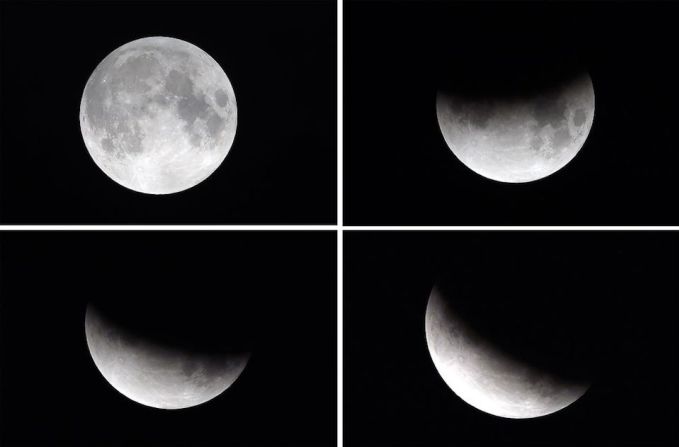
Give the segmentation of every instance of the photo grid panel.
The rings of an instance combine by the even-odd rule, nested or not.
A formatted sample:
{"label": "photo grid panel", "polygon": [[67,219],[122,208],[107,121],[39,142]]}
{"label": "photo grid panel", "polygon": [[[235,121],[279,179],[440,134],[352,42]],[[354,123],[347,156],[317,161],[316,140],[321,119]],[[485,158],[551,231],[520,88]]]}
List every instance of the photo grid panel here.
{"label": "photo grid panel", "polygon": [[0,234],[0,364],[0,443],[4,446],[75,446],[102,445],[161,446],[336,446],[336,236],[335,232],[145,231],[5,231]]}
{"label": "photo grid panel", "polygon": [[604,231],[420,231],[356,232],[345,232],[344,345],[344,445],[353,447],[430,445],[495,446],[500,438],[505,446],[584,446],[665,446],[676,442],[675,377],[679,371],[676,314],[679,285],[679,236],[678,232]]}
{"label": "photo grid panel", "polygon": [[[334,225],[336,221],[337,17],[335,1],[211,1],[205,2],[156,0],[99,2],[56,0],[34,2],[0,1],[1,120],[0,224],[69,225]],[[35,104],[50,104],[43,119],[35,120]]]}
{"label": "photo grid panel", "polygon": [[673,168],[679,163],[679,152],[674,149],[674,104],[679,101],[679,92],[674,86],[679,67],[667,54],[673,54],[679,33],[673,24],[679,16],[678,2],[606,2],[372,1],[346,0],[344,14],[345,223],[351,225],[448,226],[471,225],[676,225],[679,220],[677,207],[671,207],[679,182]]}

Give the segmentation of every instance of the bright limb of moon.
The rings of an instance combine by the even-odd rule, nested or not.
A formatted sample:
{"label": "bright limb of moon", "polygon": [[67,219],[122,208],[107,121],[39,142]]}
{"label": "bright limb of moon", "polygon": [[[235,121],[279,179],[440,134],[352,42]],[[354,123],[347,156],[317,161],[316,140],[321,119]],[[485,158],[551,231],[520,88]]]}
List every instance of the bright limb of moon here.
{"label": "bright limb of moon", "polygon": [[235,138],[237,119],[237,109],[235,95],[229,79],[216,61],[201,49],[185,41],[166,37],[147,37],[130,42],[114,50],[97,66],[85,86],[80,105],[80,127],[85,144],[96,165],[113,180],[129,189],[150,194],[171,194],[191,188],[207,178],[218,168],[227,155]]}
{"label": "bright limb of moon", "polygon": [[197,353],[182,349],[156,343],[125,328],[108,318],[92,304],[87,307],[85,327],[88,348],[95,365],[107,381],[118,391],[130,399],[143,405],[163,409],[180,409],[198,405],[217,397],[234,383],[246,367],[250,354],[238,353]]}
{"label": "bright limb of moon", "polygon": [[593,87],[590,75],[584,72],[558,86],[536,94],[527,94],[520,98],[492,97],[478,98],[465,97],[440,89],[437,94],[436,105],[438,123],[446,143],[458,159],[473,171],[485,177],[501,182],[518,183],[534,181],[549,176],[569,163],[584,145],[593,123],[595,101]]}
{"label": "bright limb of moon", "polygon": [[451,390],[467,403],[478,409],[490,414],[506,418],[532,418],[547,415],[563,409],[579,399],[589,389],[589,383],[568,380],[537,368],[504,352],[491,342],[476,332],[457,315],[448,298],[444,296],[440,288],[435,287],[430,295],[425,318],[426,338],[429,351],[437,371]]}

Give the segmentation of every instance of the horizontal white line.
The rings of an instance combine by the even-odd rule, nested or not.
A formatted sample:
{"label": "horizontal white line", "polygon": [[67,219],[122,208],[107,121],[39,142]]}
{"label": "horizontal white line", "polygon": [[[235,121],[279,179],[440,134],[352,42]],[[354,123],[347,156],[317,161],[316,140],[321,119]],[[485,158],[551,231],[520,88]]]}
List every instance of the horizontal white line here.
{"label": "horizontal white line", "polygon": [[672,231],[679,231],[679,226],[344,226],[342,230],[349,231],[572,231]]}
{"label": "horizontal white line", "polygon": [[0,225],[0,231],[679,231],[679,226],[378,226],[302,225]]}
{"label": "horizontal white line", "polygon": [[0,231],[337,231],[338,227],[335,225],[0,225]]}

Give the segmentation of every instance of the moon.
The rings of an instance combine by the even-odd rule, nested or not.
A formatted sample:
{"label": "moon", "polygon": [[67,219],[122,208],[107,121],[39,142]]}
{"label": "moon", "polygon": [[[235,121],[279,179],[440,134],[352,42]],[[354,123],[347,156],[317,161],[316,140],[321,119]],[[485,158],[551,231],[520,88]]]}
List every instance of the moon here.
{"label": "moon", "polygon": [[97,66],[85,86],[80,105],[80,127],[85,144],[96,165],[109,177],[126,188],[149,194],[171,194],[191,188],[209,177],[220,165],[227,155],[235,138],[237,119],[237,109],[234,91],[228,78],[218,63],[203,50],[185,41],[167,37],[149,37],[132,41],[114,50]]}
{"label": "moon", "polygon": [[425,321],[426,339],[430,355],[438,372],[448,386],[463,400],[477,409],[496,416],[517,419],[545,416],[563,409],[579,399],[589,388],[589,382],[581,379],[571,379],[535,365],[501,348],[499,344],[479,333],[457,311],[450,297],[437,285],[432,291],[427,305]]}
{"label": "moon", "polygon": [[153,340],[118,323],[95,305],[89,304],[86,312],[85,327],[87,344],[92,358],[98,370],[115,389],[128,398],[143,405],[161,409],[179,409],[196,406],[215,398],[232,385],[242,373],[248,363],[249,353],[204,353],[192,351],[186,348]]}
{"label": "moon", "polygon": [[437,91],[436,110],[439,127],[447,145],[458,159],[470,169],[487,178],[501,182],[516,183],[530,182],[549,176],[562,168],[572,160],[584,145],[593,123],[595,102],[592,82],[588,72],[583,71],[551,88],[512,97],[485,95],[478,97],[462,95],[442,88]]}

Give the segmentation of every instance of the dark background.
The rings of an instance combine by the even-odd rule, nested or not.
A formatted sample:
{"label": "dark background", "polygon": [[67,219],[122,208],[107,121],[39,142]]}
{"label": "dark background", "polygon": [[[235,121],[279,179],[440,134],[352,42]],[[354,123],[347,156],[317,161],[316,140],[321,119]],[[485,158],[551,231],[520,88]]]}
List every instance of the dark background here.
{"label": "dark background", "polygon": [[[174,223],[241,224],[331,224],[336,217],[336,4],[331,1],[148,2],[4,1],[0,3],[0,220],[5,223],[94,224]],[[168,36],[185,40],[203,49],[222,66],[234,88],[238,105],[238,126],[235,141],[225,161],[206,181],[184,192],[159,197],[128,190],[107,177],[93,162],[81,137],[78,114],[82,92],[91,73],[107,54],[131,40],[154,35]]]}
{"label": "dark background", "polygon": [[[678,73],[672,57],[678,36],[674,23],[679,13],[677,2],[446,2],[348,1],[344,13],[345,118],[344,122],[345,222],[354,225],[670,225],[679,222],[679,210],[671,205],[679,184],[675,171],[679,158],[674,136],[677,96],[675,85]],[[537,76],[536,82],[545,81],[531,67],[565,60],[587,67],[593,80],[596,104],[593,126],[584,147],[568,165],[545,179],[523,184],[508,184],[487,179],[470,170],[452,154],[439,130],[435,107],[436,92],[447,72],[488,77]],[[483,72],[483,67],[493,67],[494,71]]]}
{"label": "dark background", "polygon": [[[34,232],[30,233],[6,233],[1,237],[0,344],[0,444],[4,446],[216,446],[336,446],[336,238],[334,233],[153,232],[73,233]],[[202,308],[204,317],[192,322],[188,317],[183,328],[188,333],[206,322],[233,321],[232,306],[250,306],[250,314],[238,316],[251,322],[255,336],[253,354],[241,377],[225,393],[199,406],[180,410],[158,410],[133,402],[116,391],[97,370],[89,354],[85,339],[84,320],[87,301],[116,295],[122,301],[142,307],[151,300],[162,301],[156,313],[160,321],[168,308],[184,307],[186,315],[198,316]],[[148,320],[149,328],[158,321]]]}
{"label": "dark background", "polygon": [[[676,301],[679,295],[679,237],[677,233],[507,232],[478,233],[400,232],[345,232],[344,365],[345,442],[349,446],[493,446],[497,445],[574,446],[626,445],[663,446],[676,444],[678,350],[677,346]],[[485,306],[488,326],[514,324],[515,330],[521,327],[520,321],[544,322],[543,332],[561,331],[589,344],[586,351],[599,361],[592,386],[582,398],[559,412],[535,419],[512,420],[489,415],[463,402],[441,379],[428,352],[424,328],[426,303],[435,280],[446,276],[451,283],[455,297]],[[521,320],[508,321],[515,309],[522,309]],[[543,320],[544,313],[552,313],[550,320]],[[554,314],[564,316],[559,323]],[[503,334],[511,338],[512,329]]]}

